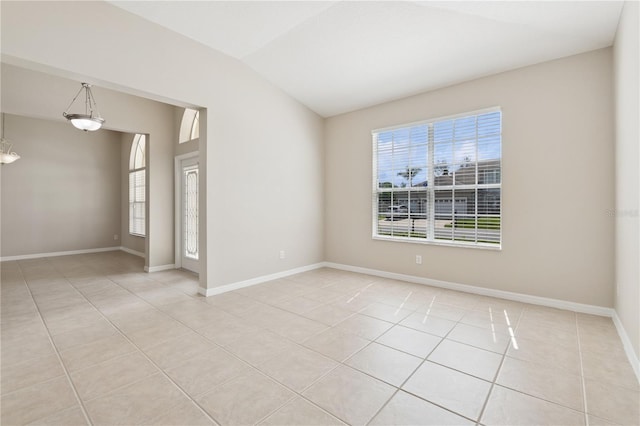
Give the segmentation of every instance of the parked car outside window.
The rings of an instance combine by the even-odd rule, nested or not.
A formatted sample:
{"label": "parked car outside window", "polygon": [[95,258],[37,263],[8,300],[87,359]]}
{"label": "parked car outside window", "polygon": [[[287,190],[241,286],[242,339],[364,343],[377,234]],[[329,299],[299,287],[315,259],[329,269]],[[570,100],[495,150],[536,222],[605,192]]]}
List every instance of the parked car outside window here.
{"label": "parked car outside window", "polygon": [[388,207],[390,208],[385,212],[385,216],[386,220],[406,219],[408,216],[408,207],[403,205],[393,205]]}

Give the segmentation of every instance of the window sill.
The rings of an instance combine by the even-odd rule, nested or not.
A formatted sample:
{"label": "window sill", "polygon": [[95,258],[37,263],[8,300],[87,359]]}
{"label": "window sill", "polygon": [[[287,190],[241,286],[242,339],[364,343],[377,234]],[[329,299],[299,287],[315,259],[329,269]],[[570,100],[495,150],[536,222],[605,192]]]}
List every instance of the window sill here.
{"label": "window sill", "polygon": [[371,239],[381,241],[394,242],[407,243],[425,245],[443,246],[457,248],[467,248],[484,250],[495,251],[502,251],[502,244],[474,243],[454,242],[427,240],[419,240],[410,238],[398,237],[392,237],[373,235]]}

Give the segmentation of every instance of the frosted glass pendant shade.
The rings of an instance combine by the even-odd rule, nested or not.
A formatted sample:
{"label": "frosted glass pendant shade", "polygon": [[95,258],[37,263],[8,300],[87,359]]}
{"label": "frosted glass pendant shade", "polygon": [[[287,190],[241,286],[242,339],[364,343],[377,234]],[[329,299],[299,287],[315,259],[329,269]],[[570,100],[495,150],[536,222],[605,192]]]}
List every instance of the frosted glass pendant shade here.
{"label": "frosted glass pendant shade", "polygon": [[73,126],[81,130],[88,131],[95,131],[101,128],[105,120],[101,118],[97,117],[92,117],[87,115],[79,114],[73,114],[65,116]]}

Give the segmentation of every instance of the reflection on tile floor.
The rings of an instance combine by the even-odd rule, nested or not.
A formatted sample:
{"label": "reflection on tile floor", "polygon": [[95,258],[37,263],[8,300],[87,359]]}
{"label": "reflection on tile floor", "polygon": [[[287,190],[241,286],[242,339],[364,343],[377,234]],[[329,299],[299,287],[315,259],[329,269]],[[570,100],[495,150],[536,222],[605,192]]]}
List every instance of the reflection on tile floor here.
{"label": "reflection on tile floor", "polygon": [[524,424],[616,424],[640,424],[640,388],[610,319],[463,293],[331,269],[319,269],[209,298],[197,296],[197,277],[182,270],[143,274],[141,259],[119,251],[2,263],[1,418],[2,425],[41,424],[275,425]]}

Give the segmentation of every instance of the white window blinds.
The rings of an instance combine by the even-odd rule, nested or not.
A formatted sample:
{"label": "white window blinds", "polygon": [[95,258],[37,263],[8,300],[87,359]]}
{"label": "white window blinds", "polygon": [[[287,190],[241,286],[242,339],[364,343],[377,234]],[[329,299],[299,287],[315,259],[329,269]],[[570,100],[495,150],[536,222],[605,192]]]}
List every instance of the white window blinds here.
{"label": "white window blinds", "polygon": [[146,183],[145,169],[146,135],[137,134],[134,138],[131,149],[130,158],[129,185],[129,233],[133,235],[142,236],[146,235],[145,224]]}
{"label": "white window blinds", "polygon": [[373,238],[405,240],[463,245],[501,247],[501,110],[494,109],[477,113],[473,113],[400,127],[373,131],[373,173],[374,177],[373,212]]}
{"label": "white window blinds", "polygon": [[134,235],[145,236],[145,169],[141,170],[132,172],[129,173],[129,202],[130,206],[129,211],[129,233]]}

